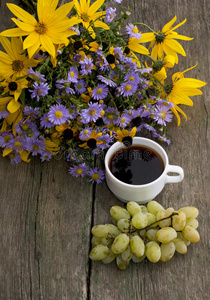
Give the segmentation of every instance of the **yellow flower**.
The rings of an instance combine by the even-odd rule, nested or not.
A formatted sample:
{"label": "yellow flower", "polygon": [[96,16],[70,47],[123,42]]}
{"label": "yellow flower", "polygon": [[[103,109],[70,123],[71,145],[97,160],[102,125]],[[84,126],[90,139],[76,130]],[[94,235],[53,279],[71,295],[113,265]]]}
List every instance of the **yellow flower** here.
{"label": "yellow flower", "polygon": [[104,11],[97,12],[97,11],[103,4],[105,0],[99,0],[95,1],[91,6],[90,4],[90,0],[80,0],[80,5],[77,0],[74,0],[75,8],[78,14],[78,17],[71,18],[74,22],[74,24],[82,23],[84,27],[88,30],[93,39],[95,39],[95,33],[91,25],[94,23],[94,27],[99,28],[97,27],[102,28],[106,30],[109,30],[109,26],[101,21],[99,19],[103,18],[106,14],[106,12]]}
{"label": "yellow flower", "polygon": [[156,33],[157,32],[144,33],[141,38],[141,42],[147,42],[151,41],[149,48],[153,47],[151,54],[152,57],[156,59],[159,58],[163,58],[164,54],[169,55],[173,55],[175,58],[176,65],[178,62],[178,58],[177,53],[182,54],[180,55],[186,56],[186,54],[183,48],[180,43],[176,41],[176,39],[183,40],[190,40],[194,39],[181,35],[174,31],[176,29],[182,25],[186,22],[186,19],[172,28],[172,26],[175,22],[177,18],[176,16],[161,29],[163,30]]}
{"label": "yellow flower", "polygon": [[60,140],[55,138],[51,138],[53,139],[44,139],[44,141],[46,146],[46,150],[50,152],[53,155],[57,154],[59,152],[60,148]]}
{"label": "yellow flower", "polygon": [[5,37],[1,37],[0,35],[0,41],[2,45],[7,53],[0,51],[0,74],[4,76],[6,78],[8,78],[14,74],[16,74],[18,78],[19,77],[26,75],[30,67],[36,67],[39,62],[38,60],[33,59],[29,59],[23,52],[23,45],[22,38],[13,37],[11,38],[11,42]]}
{"label": "yellow flower", "polygon": [[38,0],[37,5],[37,9],[38,21],[31,15],[27,12],[21,8],[14,4],[9,3],[7,5],[10,10],[18,19],[12,18],[13,22],[19,27],[17,28],[9,29],[2,32],[1,35],[10,37],[23,36],[27,36],[23,43],[23,49],[27,49],[30,59],[38,51],[41,46],[55,59],[56,53],[54,44],[62,44],[69,45],[68,37],[76,33],[68,28],[74,25],[72,21],[66,17],[71,10],[73,6],[73,2],[67,3],[61,6],[56,10],[59,0],[50,1],[42,0]]}
{"label": "yellow flower", "polygon": [[14,100],[17,101],[23,89],[28,87],[28,82],[27,80],[23,78],[24,79],[16,79],[16,77],[18,76],[14,75],[13,76],[0,83],[0,86],[4,87],[4,91],[3,92],[4,94],[9,93],[9,95],[14,95]]}
{"label": "yellow flower", "polygon": [[132,140],[134,137],[136,133],[136,127],[133,127],[131,131],[129,131],[124,129],[121,131],[122,130],[118,130],[116,131],[117,135],[116,137],[115,135],[115,137],[118,142],[122,142],[126,147],[130,147],[132,144]]}
{"label": "yellow flower", "polygon": [[143,54],[144,55],[148,55],[149,53],[148,49],[141,45],[139,44],[142,43],[141,39],[139,40],[134,37],[133,37],[129,39],[127,47],[131,50],[137,53]]}
{"label": "yellow flower", "polygon": [[172,83],[170,84],[165,85],[168,100],[174,104],[174,107],[172,108],[171,109],[176,116],[177,118],[177,124],[179,127],[180,123],[180,117],[178,113],[178,112],[185,116],[185,117],[187,121],[187,117],[186,115],[178,106],[179,104],[183,104],[189,106],[193,106],[193,103],[189,96],[202,95],[202,91],[197,88],[199,88],[205,86],[206,84],[205,82],[192,78],[184,78],[183,72],[184,73],[191,69],[195,67],[196,65],[195,66],[186,70],[182,72],[175,73],[172,77]]}
{"label": "yellow flower", "polygon": [[102,134],[103,133],[98,133],[94,130],[93,130],[88,138],[85,143],[84,143],[80,145],[79,146],[85,149],[91,148],[92,149],[97,148],[95,147],[99,144],[102,144],[103,142],[97,140],[99,136],[100,137]]}

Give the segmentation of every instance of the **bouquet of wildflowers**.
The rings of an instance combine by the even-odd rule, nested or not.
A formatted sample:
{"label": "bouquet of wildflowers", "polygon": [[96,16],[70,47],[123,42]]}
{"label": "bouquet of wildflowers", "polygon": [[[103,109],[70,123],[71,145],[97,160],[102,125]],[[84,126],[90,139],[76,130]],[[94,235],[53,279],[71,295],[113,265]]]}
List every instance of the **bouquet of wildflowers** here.
{"label": "bouquet of wildflowers", "polygon": [[[176,20],[176,16],[158,32],[143,23],[126,24],[130,11],[122,12],[117,17],[115,5],[123,0],[113,0],[106,9],[106,0],[76,0],[59,6],[59,0],[39,0],[26,10],[14,4],[8,4],[8,9],[18,18],[12,18],[16,27],[1,32],[0,41],[6,52],[0,51],[0,144],[4,157],[9,157],[12,164],[22,161],[29,162],[32,156],[40,156],[41,161],[48,161],[53,157],[64,157],[71,165],[68,172],[74,176],[89,176],[90,181],[100,183],[104,178],[104,171],[94,167],[94,159],[96,154],[103,158],[106,151],[116,140],[130,146],[134,134],[149,131],[152,137],[170,144],[165,134],[166,123],[171,122],[174,114],[180,125],[180,113],[188,118],[178,105],[194,105],[189,96],[202,94],[200,88],[206,84],[200,80],[183,77],[186,70],[173,74],[172,78],[167,78],[168,69],[178,63],[178,54],[185,56],[185,51],[177,40],[191,40],[191,38],[178,34],[175,30],[187,20],[172,27]],[[139,27],[146,27],[148,32],[142,34]]]}

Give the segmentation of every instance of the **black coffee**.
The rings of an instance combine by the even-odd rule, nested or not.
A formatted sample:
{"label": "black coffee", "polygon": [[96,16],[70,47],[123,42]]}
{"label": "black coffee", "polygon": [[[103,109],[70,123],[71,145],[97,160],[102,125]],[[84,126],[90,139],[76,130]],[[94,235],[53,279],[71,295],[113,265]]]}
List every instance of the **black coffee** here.
{"label": "black coffee", "polygon": [[160,155],[152,149],[145,146],[138,145],[134,145],[130,147],[118,150],[111,158],[109,162],[109,167],[113,175],[118,179],[123,182],[128,184],[139,185],[146,184],[151,182],[155,180],[163,173],[164,169],[164,164],[162,159]]}

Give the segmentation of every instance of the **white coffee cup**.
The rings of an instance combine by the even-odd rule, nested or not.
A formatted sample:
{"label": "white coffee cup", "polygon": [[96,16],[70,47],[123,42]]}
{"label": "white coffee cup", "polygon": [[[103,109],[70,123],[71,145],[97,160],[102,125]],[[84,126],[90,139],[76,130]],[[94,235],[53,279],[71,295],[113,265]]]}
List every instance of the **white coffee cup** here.
{"label": "white coffee cup", "polygon": [[[133,137],[133,145],[139,145],[147,147],[153,150],[160,155],[163,161],[164,165],[164,170],[162,174],[155,180],[151,182],[146,184],[138,185],[128,184],[121,181],[115,177],[112,173],[109,168],[109,164],[110,160],[117,151],[125,147],[122,143],[118,142],[114,143],[109,149],[106,154],[105,159],[105,163],[106,181],[109,188],[118,199],[124,202],[134,201],[138,203],[146,203],[152,200],[161,192],[164,187],[166,183],[176,183],[182,181],[184,177],[184,172],[182,168],[178,166],[173,165],[169,165],[168,157],[164,149],[157,143],[149,139],[140,137]],[[168,175],[169,172],[177,173],[177,175]]]}

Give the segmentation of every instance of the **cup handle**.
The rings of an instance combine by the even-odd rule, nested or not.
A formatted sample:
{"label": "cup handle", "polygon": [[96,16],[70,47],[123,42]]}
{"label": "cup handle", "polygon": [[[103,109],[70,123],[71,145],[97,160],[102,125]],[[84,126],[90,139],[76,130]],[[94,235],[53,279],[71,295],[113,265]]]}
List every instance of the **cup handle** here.
{"label": "cup handle", "polygon": [[168,165],[167,169],[167,173],[172,172],[179,174],[177,175],[166,175],[166,179],[165,183],[174,183],[181,182],[183,180],[184,176],[184,172],[182,168],[178,166],[172,165]]}

